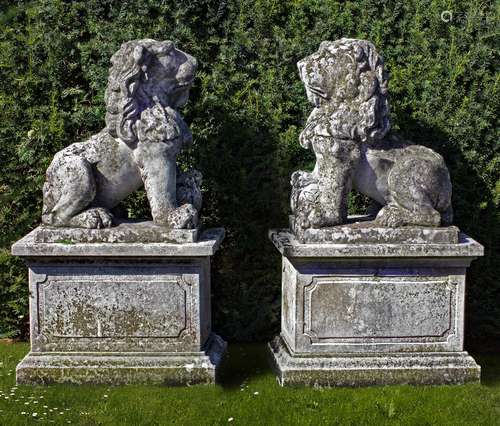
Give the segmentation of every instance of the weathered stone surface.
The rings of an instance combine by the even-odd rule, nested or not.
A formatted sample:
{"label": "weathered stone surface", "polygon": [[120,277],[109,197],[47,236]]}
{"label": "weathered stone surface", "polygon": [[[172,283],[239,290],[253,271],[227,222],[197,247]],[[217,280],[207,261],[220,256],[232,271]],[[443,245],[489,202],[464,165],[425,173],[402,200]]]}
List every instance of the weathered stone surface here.
{"label": "weathered stone surface", "polygon": [[386,352],[409,351],[429,352],[462,350],[463,336],[463,312],[456,307],[463,305],[465,280],[457,263],[449,265],[446,261],[421,264],[407,259],[405,263],[396,264],[358,259],[357,264],[347,264],[333,260],[321,262],[311,259],[297,261],[283,258],[283,288],[282,335],[295,353]]}
{"label": "weathered stone surface", "polygon": [[291,232],[270,232],[270,238],[283,255],[282,278],[282,315],[280,340],[272,344],[273,352],[272,356],[281,384],[334,385],[360,385],[402,383],[460,383],[479,380],[479,368],[463,350],[463,336],[465,285],[465,271],[475,257],[483,254],[483,246],[463,234],[459,244],[395,244],[343,243],[300,244]]}
{"label": "weathered stone surface", "polygon": [[174,243],[189,243],[196,242],[198,238],[199,229],[175,229],[149,221],[141,221],[121,220],[117,222],[115,227],[109,228],[93,229],[79,228],[57,227],[43,225],[37,228],[33,235],[34,243],[61,243],[65,244],[86,243],[155,243],[159,242]]}
{"label": "weathered stone surface", "polygon": [[67,257],[84,256],[89,258],[106,256],[123,257],[160,257],[165,256],[180,257],[203,256],[211,256],[217,251],[224,236],[224,228],[213,228],[202,231],[196,242],[179,244],[174,242],[145,243],[141,242],[113,243],[83,243],[63,240],[55,243],[42,243],[34,241],[39,227],[15,243],[12,247],[12,255],[37,258],[51,256]]}
{"label": "weathered stone surface", "polygon": [[209,339],[203,351],[188,353],[180,353],[108,354],[40,353],[32,352],[26,356],[16,368],[17,383],[22,384],[43,385],[55,383],[78,384],[109,384],[113,385],[134,384],[178,385],[211,384],[216,383],[216,372],[226,348],[226,343],[216,335],[212,334]]}
{"label": "weathered stone surface", "polygon": [[[211,332],[210,293],[210,257],[217,249],[224,235],[223,228],[204,231],[198,242],[188,243],[38,243],[34,241],[37,229],[13,246],[12,253],[23,256],[29,267],[31,352],[18,367],[18,383],[48,383],[52,382],[75,383],[212,383],[225,343]],[[103,230],[80,230],[85,233]]]}
{"label": "weathered stone surface", "polygon": [[449,257],[455,258],[464,257],[474,257],[483,256],[484,252],[483,246],[463,233],[459,233],[459,242],[455,244],[443,243],[426,244],[404,243],[338,243],[333,242],[315,243],[301,243],[294,234],[286,229],[281,230],[269,230],[269,237],[280,253],[287,257],[312,257],[325,258],[329,257],[350,259],[363,258],[403,258],[414,257],[418,258]]}
{"label": "weathered stone surface", "polygon": [[315,106],[299,139],[302,146],[313,151],[316,156],[316,166],[312,172],[298,171],[292,174],[291,210],[295,217],[293,229],[301,241],[309,242],[309,237],[317,240],[317,233],[304,233],[305,230],[327,228],[347,222],[347,198],[352,187],[373,200],[372,211],[377,214],[376,219],[378,225],[391,227],[416,226],[434,227],[451,225],[453,213],[451,203],[451,184],[449,174],[442,157],[431,149],[408,142],[388,133],[390,128],[388,101],[388,76],[384,69],[384,62],[371,42],[345,38],[334,42],[323,41],[318,51],[300,61],[298,65],[300,76],[305,86],[308,99]]}
{"label": "weathered stone surface", "polygon": [[166,225],[172,228],[196,228],[198,224],[198,212],[201,207],[201,174],[195,170],[184,172],[176,167],[176,158],[179,152],[191,144],[192,138],[190,131],[177,110],[186,104],[197,66],[195,58],[176,48],[173,42],[144,39],[125,42],[110,60],[112,64],[105,96],[106,102],[106,128],[86,141],[72,144],[56,154],[47,171],[43,192],[43,205],[42,222],[47,225],[92,228],[112,227],[114,218],[111,210],[130,194],[144,185],[155,223]]}
{"label": "weathered stone surface", "polygon": [[279,383],[283,386],[300,386],[304,385],[318,387],[387,385],[400,384],[425,385],[479,383],[481,370],[472,357],[463,351],[434,353],[400,353],[346,354],[338,354],[334,356],[326,356],[310,354],[303,356],[292,356],[290,352],[280,337],[276,337],[269,345],[270,361],[276,373]]}
{"label": "weathered stone surface", "polygon": [[367,220],[363,217],[359,218],[360,220],[348,224],[322,228],[310,228],[303,230],[297,229],[295,225],[295,219],[292,215],[290,218],[290,227],[293,233],[300,242],[311,244],[316,243],[328,243],[343,244],[370,243],[374,244],[391,243],[420,244],[454,244],[458,243],[459,229],[454,226],[442,227],[438,228],[434,227],[412,226],[401,227],[395,228],[380,226],[378,222]]}

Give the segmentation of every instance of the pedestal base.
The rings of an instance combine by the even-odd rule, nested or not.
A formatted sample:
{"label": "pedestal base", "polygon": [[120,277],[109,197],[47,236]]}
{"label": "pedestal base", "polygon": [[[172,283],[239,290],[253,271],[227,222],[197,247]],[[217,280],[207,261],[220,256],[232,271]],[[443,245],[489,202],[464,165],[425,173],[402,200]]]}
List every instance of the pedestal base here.
{"label": "pedestal base", "polygon": [[[281,385],[354,386],[396,384],[458,384],[480,381],[480,368],[463,349],[464,329],[465,281],[466,270],[472,260],[483,253],[483,247],[463,233],[458,242],[436,243],[417,243],[412,235],[407,235],[410,242],[384,243],[337,243],[337,239],[319,244],[303,244],[289,231],[272,231],[269,236],[282,255],[282,316],[280,337],[271,344],[272,359]],[[351,228],[348,233],[356,241],[366,238],[365,229]],[[398,239],[409,230],[403,229],[386,229],[386,237]],[[383,231],[365,228],[374,235]]]}
{"label": "pedestal base", "polygon": [[112,385],[135,384],[175,385],[214,384],[216,380],[216,370],[221,360],[227,345],[223,339],[216,335],[212,334],[204,351],[188,353],[83,353],[42,353],[30,352],[16,368],[16,378],[18,384],[40,385],[57,383],[74,384],[108,384]]}
{"label": "pedestal base", "polygon": [[[210,301],[210,258],[218,248],[224,236],[223,229],[205,230],[196,242],[176,243],[170,241],[156,242],[143,242],[157,235],[157,225],[136,223],[120,229],[112,229],[102,233],[97,230],[67,229],[67,242],[57,241],[63,231],[36,229],[15,244],[12,249],[13,254],[23,257],[29,267],[31,352],[17,367],[17,382],[25,384],[70,383],[122,384],[129,383],[178,384],[215,383],[215,371],[225,348],[225,342],[212,333]],[[91,242],[95,237],[106,242]]]}
{"label": "pedestal base", "polygon": [[467,352],[392,353],[368,354],[337,354],[330,356],[323,355],[293,356],[279,336],[269,343],[270,358],[277,377],[278,383],[282,386],[299,386],[303,385],[319,387],[342,386],[363,386],[404,384],[423,385],[480,383],[480,367]]}

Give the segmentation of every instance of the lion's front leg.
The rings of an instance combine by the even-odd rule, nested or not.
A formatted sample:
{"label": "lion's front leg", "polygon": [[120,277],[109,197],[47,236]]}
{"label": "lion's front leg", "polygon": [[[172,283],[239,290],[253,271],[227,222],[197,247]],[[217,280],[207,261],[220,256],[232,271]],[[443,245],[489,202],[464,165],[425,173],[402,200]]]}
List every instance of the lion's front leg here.
{"label": "lion's front leg", "polygon": [[325,227],[338,225],[346,222],[348,210],[348,202],[347,204],[348,195],[351,189],[351,183],[350,170],[337,160],[334,164],[329,164],[329,170],[323,173],[318,181],[319,187],[319,198],[321,207],[318,211],[317,223],[312,224],[315,227]]}
{"label": "lion's front leg", "polygon": [[355,141],[339,140],[328,138],[316,138],[314,145],[317,159],[316,167],[314,172],[318,178],[319,200],[312,223],[312,227],[327,227],[342,224],[347,221],[348,211],[348,196],[352,186],[352,173],[359,160],[359,149],[358,145]]}
{"label": "lion's front leg", "polygon": [[151,212],[153,219],[156,223],[168,224],[168,220],[171,213],[177,206],[176,199],[176,168],[175,157],[172,158],[163,152],[161,144],[153,144],[142,151],[148,151],[142,153],[143,159],[140,165],[140,169],[146,193],[150,206]]}
{"label": "lion's front leg", "polygon": [[176,153],[167,144],[161,143],[154,143],[142,144],[140,142],[135,154],[136,160],[140,170],[148,200],[150,205],[152,217],[155,223],[168,225],[174,228],[192,228],[197,226],[197,211],[192,205],[188,204],[178,207],[176,196]]}

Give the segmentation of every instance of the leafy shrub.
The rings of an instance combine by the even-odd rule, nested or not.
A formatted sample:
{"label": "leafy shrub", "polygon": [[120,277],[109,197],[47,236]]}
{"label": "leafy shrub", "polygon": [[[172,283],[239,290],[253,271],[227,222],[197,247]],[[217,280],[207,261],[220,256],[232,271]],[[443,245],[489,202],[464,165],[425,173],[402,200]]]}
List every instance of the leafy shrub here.
{"label": "leafy shrub", "polygon": [[[280,291],[280,257],[267,239],[267,228],[287,225],[290,172],[313,165],[311,154],[298,146],[298,136],[310,110],[294,63],[317,49],[320,41],[344,36],[371,39],[382,53],[392,77],[390,83],[393,127],[414,141],[431,147],[444,155],[453,177],[456,224],[486,245],[486,256],[473,264],[468,277],[468,332],[473,338],[498,337],[500,310],[498,303],[500,290],[498,252],[500,187],[497,119],[498,113],[498,11],[494,1],[386,1],[264,0],[244,1],[181,0],[176,2],[97,0],[74,1],[40,0],[32,2],[18,1],[0,7],[0,109],[2,113],[0,163],[3,169],[0,178],[0,331],[9,335],[24,333],[27,314],[27,285],[24,267],[7,253],[11,244],[39,223],[44,172],[55,152],[73,142],[82,140],[101,129],[104,122],[104,94],[110,57],[124,41],[136,38],[170,39],[199,60],[200,68],[190,102],[183,113],[193,132],[195,145],[181,160],[200,169],[204,176],[204,219],[207,226],[224,226],[228,233],[222,249],[213,262],[213,312],[215,328],[229,339],[251,340],[268,338],[279,329]],[[144,193],[138,193],[124,202],[132,217],[148,214]],[[351,202],[352,212],[360,209],[364,199],[354,196]],[[454,14],[451,22],[443,22],[440,14],[447,9]]]}

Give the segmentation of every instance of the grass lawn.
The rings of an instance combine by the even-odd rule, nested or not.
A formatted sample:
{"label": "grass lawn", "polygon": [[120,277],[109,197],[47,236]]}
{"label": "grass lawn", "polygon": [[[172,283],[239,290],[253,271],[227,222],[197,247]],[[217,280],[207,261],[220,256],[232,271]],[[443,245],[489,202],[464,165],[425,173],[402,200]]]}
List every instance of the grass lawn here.
{"label": "grass lawn", "polygon": [[500,355],[476,356],[483,369],[483,385],[421,387],[397,386],[351,389],[346,388],[326,389],[292,389],[279,387],[266,362],[265,346],[261,344],[247,345],[231,344],[223,366],[220,385],[173,388],[153,386],[130,386],[120,387],[98,386],[70,386],[56,385],[45,387],[15,386],[15,366],[28,350],[27,343],[0,343],[0,425],[51,424],[105,425],[211,425],[215,424],[248,425],[379,425],[500,425]]}

